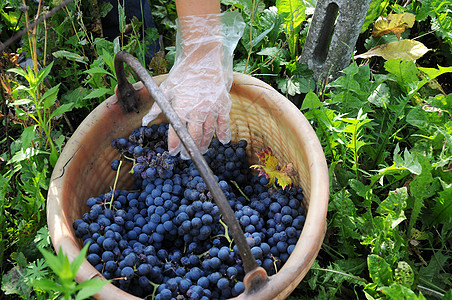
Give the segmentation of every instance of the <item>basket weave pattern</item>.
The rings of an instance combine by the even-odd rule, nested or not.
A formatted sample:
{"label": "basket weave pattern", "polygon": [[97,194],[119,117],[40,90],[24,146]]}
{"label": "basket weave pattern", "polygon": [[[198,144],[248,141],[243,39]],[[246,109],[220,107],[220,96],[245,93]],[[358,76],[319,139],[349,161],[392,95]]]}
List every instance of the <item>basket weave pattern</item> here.
{"label": "basket weave pattern", "polygon": [[[234,74],[234,82],[230,93],[233,101],[230,115],[232,140],[246,139],[248,143],[248,158],[251,163],[257,163],[256,153],[269,146],[282,164],[292,163],[298,174],[293,177],[294,184],[301,186],[305,192],[304,205],[308,211],[305,225],[296,247],[284,266],[272,279],[264,290],[252,295],[253,299],[284,299],[290,294],[306,274],[317,255],[324,237],[329,187],[327,167],[323,152],[315,133],[308,122],[297,108],[275,90],[261,81],[243,74]],[[111,161],[119,158],[118,152],[110,146],[112,139],[120,137],[128,137],[132,130],[140,126],[142,117],[149,109],[154,102],[142,84],[136,84],[135,88],[140,90],[140,113],[123,114],[114,95],[101,104],[86,118],[73,135],[67,144],[55,167],[50,183],[47,209],[48,225],[53,244],[56,250],[61,247],[71,260],[78,255],[82,246],[81,241],[76,238],[71,224],[89,210],[85,203],[88,198],[110,191],[113,187],[116,174],[110,167]],[[95,297],[99,299],[139,299],[109,284]],[[133,178],[128,172],[132,165],[123,163],[116,189],[127,189],[133,184]],[[78,282],[102,276],[85,260],[77,275]],[[165,76],[159,76],[153,79],[158,83],[164,80]],[[153,123],[160,123],[166,121],[162,115]],[[252,299],[242,294],[239,299]]]}

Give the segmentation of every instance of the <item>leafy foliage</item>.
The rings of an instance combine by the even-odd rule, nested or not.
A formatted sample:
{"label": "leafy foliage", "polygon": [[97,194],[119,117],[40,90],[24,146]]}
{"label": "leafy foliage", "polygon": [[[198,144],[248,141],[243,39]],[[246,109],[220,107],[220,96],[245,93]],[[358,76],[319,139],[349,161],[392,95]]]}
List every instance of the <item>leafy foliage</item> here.
{"label": "leafy foliage", "polygon": [[[319,136],[329,167],[331,195],[328,213],[328,228],[322,249],[310,272],[294,292],[292,298],[329,299],[451,299],[452,179],[452,96],[451,92],[452,2],[448,0],[399,1],[389,0],[372,0],[357,45],[357,53],[370,52],[355,56],[355,61],[342,71],[342,76],[324,86],[317,85],[310,70],[298,60],[309,28],[315,1],[299,0],[221,0],[223,10],[240,10],[246,23],[245,33],[235,53],[234,70],[252,75],[265,81],[299,106]],[[126,49],[146,65],[145,48],[161,34],[162,50],[148,66],[156,75],[169,70],[175,37],[175,2],[158,0],[151,3],[157,31],[145,31],[136,19],[126,26],[123,7],[119,5],[121,36],[111,41],[102,38],[100,20],[112,7],[107,3],[75,0],[29,33],[0,57],[2,94],[0,149],[0,259],[1,287],[6,299],[53,299],[62,295],[88,297],[102,286],[98,281],[77,286],[72,278],[83,257],[70,264],[65,256],[52,256],[45,215],[46,195],[53,166],[66,142],[78,124],[98,104],[113,94],[117,82],[113,64],[115,52]],[[0,35],[3,42],[57,4],[53,2],[40,6],[25,0],[28,10],[20,11],[22,2],[0,0]],[[280,166],[277,159],[264,150],[258,170],[283,187],[290,185],[289,166]],[[38,249],[48,249],[42,253]]]}

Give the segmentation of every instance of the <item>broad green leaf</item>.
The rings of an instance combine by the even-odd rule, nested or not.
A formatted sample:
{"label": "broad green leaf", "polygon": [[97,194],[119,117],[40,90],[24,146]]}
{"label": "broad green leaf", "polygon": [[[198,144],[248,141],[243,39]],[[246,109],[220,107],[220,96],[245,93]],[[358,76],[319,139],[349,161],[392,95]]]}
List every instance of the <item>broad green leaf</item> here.
{"label": "broad green leaf", "polygon": [[8,161],[9,164],[13,164],[29,159],[34,156],[36,156],[40,154],[44,154],[49,155],[50,153],[46,151],[40,150],[34,148],[30,148],[24,149],[22,148],[14,154],[12,158]]}
{"label": "broad green leaf", "polygon": [[439,192],[439,196],[435,200],[435,205],[433,209],[432,217],[431,219],[433,224],[447,223],[452,221],[452,186],[447,186],[443,191]]}
{"label": "broad green leaf", "polygon": [[380,291],[384,294],[390,299],[395,300],[405,299],[416,300],[422,300],[426,299],[422,294],[416,295],[411,289],[399,284],[395,283],[390,286],[385,286],[380,288]]}
{"label": "broad green leaf", "polygon": [[434,79],[443,74],[452,72],[452,66],[448,67],[443,67],[438,65],[438,69],[433,68],[429,68],[419,67],[419,70],[427,75],[430,80]]}
{"label": "broad green leaf", "polygon": [[399,149],[399,144],[396,144],[396,146],[394,150],[393,159],[396,166],[400,168],[404,168],[414,174],[417,175],[421,174],[422,169],[422,165],[421,164],[416,157],[415,157],[405,148],[403,155],[403,157],[399,154],[400,148]]}
{"label": "broad green leaf", "polygon": [[389,3],[389,0],[372,0],[374,1],[370,1],[370,5],[364,21],[363,26],[360,33],[364,33],[373,22],[378,18]]}
{"label": "broad green leaf", "polygon": [[397,41],[387,44],[379,45],[362,54],[355,56],[355,59],[359,58],[366,59],[370,58],[374,56],[380,56],[387,60],[397,59],[398,58],[410,61],[418,59],[430,50],[425,45],[420,42],[414,40],[410,40],[405,40]]}
{"label": "broad green leaf", "polygon": [[452,289],[449,289],[444,295],[442,299],[440,300],[452,300]]}
{"label": "broad green leaf", "polygon": [[41,98],[41,101],[45,101],[44,102],[43,110],[44,108],[45,110],[51,107],[56,101],[58,95],[60,83],[59,83],[44,93]]}
{"label": "broad green leaf", "polygon": [[414,279],[415,281],[413,269],[411,267],[408,263],[404,261],[399,261],[398,264],[397,268],[395,270],[394,274],[394,278],[395,282],[400,284],[409,288],[410,287],[414,284]]}
{"label": "broad green leaf", "polygon": [[304,12],[306,7],[303,0],[276,0],[276,6],[278,10],[278,14],[282,16],[284,20],[285,26],[287,28],[292,28],[292,30],[300,26],[303,21],[305,21],[305,16]]}
{"label": "broad green leaf", "polygon": [[9,107],[10,106],[17,105],[15,106],[22,105],[26,105],[30,103],[33,103],[33,100],[25,98],[26,99],[20,99],[15,101],[11,103],[9,103]]}
{"label": "broad green leaf", "polygon": [[[126,23],[125,6],[124,8],[121,4],[121,1],[118,1],[118,8],[119,26],[119,32],[123,34],[125,32],[126,28]],[[124,3],[123,1],[122,3]]]}
{"label": "broad green leaf", "polygon": [[59,154],[55,146],[51,142],[51,152],[49,157],[49,161],[52,167],[55,167],[57,161],[59,156]]}
{"label": "broad green leaf", "polygon": [[35,126],[33,125],[34,126],[29,126],[24,128],[23,132],[22,132],[20,140],[22,141],[22,148],[25,149],[29,148],[30,145],[32,141],[35,136]]}
{"label": "broad green leaf", "polygon": [[104,87],[99,87],[101,88],[97,88],[92,91],[88,95],[83,98],[85,99],[89,99],[98,98],[104,96],[110,92],[112,90]]}
{"label": "broad green leaf", "polygon": [[430,134],[434,134],[437,130],[438,126],[440,126],[445,123],[445,118],[449,118],[446,116],[444,116],[442,109],[428,104],[423,105],[415,107],[414,109],[410,110],[406,117],[407,123],[417,127],[422,130]]}
{"label": "broad green leaf", "polygon": [[279,35],[282,30],[281,27],[282,21],[275,6],[272,6],[267,9],[265,9],[261,15],[260,20],[261,26],[264,28],[268,28],[272,27],[272,29],[267,35],[270,45],[274,45],[277,41]]}
{"label": "broad green leaf", "polygon": [[86,56],[82,56],[76,53],[71,52],[66,50],[60,50],[52,53],[52,55],[56,58],[64,58],[73,61],[86,64],[88,63],[88,59]]}
{"label": "broad green leaf", "polygon": [[51,118],[52,118],[72,110],[74,108],[74,104],[72,103],[66,103],[56,108],[52,113],[50,117]]}
{"label": "broad green leaf", "polygon": [[374,105],[381,108],[387,108],[388,103],[390,103],[391,96],[390,91],[390,89],[386,83],[381,83],[370,95],[367,100]]}
{"label": "broad green leaf", "polygon": [[80,267],[84,261],[86,256],[87,250],[88,252],[89,243],[83,247],[78,255],[74,259],[71,264],[71,270],[74,275],[74,277]]}
{"label": "broad green leaf", "polygon": [[444,275],[444,268],[450,260],[450,253],[444,253],[439,250],[435,250],[429,261],[427,266],[422,265],[419,270],[418,274],[420,281],[432,283],[439,283],[443,281],[442,279]]}
{"label": "broad green leaf", "polygon": [[414,197],[414,201],[411,208],[412,210],[408,230],[409,233],[416,223],[426,200],[435,195],[436,192],[439,187],[438,181],[436,181],[436,188],[435,183],[432,173],[433,169],[430,162],[428,158],[421,154],[416,153],[414,156],[421,166],[421,173],[417,175],[414,179],[410,184],[410,194]]}
{"label": "broad green leaf", "polygon": [[383,36],[379,37],[375,37],[371,36],[368,38],[366,40],[364,44],[365,48],[368,50],[375,47],[379,45],[388,44],[392,42],[398,41],[398,39],[396,35],[391,33],[392,34],[387,34]]}
{"label": "broad green leaf", "polygon": [[29,76],[28,72],[23,69],[19,68],[12,68],[7,70],[8,72],[15,73],[22,76],[28,81],[31,81],[29,80]]}
{"label": "broad green leaf", "polygon": [[315,109],[322,106],[322,102],[321,102],[316,94],[311,90],[306,95],[303,101],[301,108],[301,110],[310,109]]}
{"label": "broad green leaf", "polygon": [[275,56],[279,53],[281,49],[277,47],[270,47],[268,48],[264,48],[256,53],[257,55],[270,56]]}
{"label": "broad green leaf", "polygon": [[40,289],[47,291],[58,291],[63,292],[64,290],[64,288],[60,285],[58,284],[54,281],[50,279],[43,279],[39,280],[34,280],[32,283],[33,286]]}
{"label": "broad green leaf", "polygon": [[419,87],[418,83],[420,82],[418,75],[419,75],[419,71],[414,62],[410,61],[397,59],[392,59],[394,60],[389,60],[385,62],[384,67],[390,74],[394,76],[397,82],[404,90],[408,94],[418,89]]}
{"label": "broad green leaf", "polygon": [[[42,254],[50,268],[52,269],[54,273],[58,275],[60,274],[63,267],[64,262],[59,259],[59,257],[54,255],[47,250],[42,248],[38,248],[39,250]],[[60,251],[62,251],[61,248]]]}
{"label": "broad green leaf", "polygon": [[368,263],[369,274],[374,283],[380,286],[389,286],[393,282],[392,271],[388,263],[381,257],[374,254],[370,254],[367,259]]}
{"label": "broad green leaf", "polygon": [[47,77],[51,70],[53,66],[54,61],[51,62],[51,63],[40,71],[37,77],[36,87],[40,85],[43,80]]}
{"label": "broad green leaf", "polygon": [[289,95],[293,96],[297,94],[307,93],[310,91],[315,89],[315,82],[313,78],[313,73],[306,65],[295,62],[287,65],[287,69],[288,69],[291,75],[287,78],[277,78],[276,81],[280,90],[284,94],[288,93]]}
{"label": "broad green leaf", "polygon": [[79,300],[86,299],[94,295],[100,291],[104,286],[110,282],[110,281],[101,280],[97,279],[91,279],[81,283],[77,286],[77,290],[81,290],[77,294],[75,298],[75,300]]}
{"label": "broad green leaf", "polygon": [[406,187],[402,187],[392,191],[390,191],[387,198],[383,201],[382,201],[377,209],[377,213],[385,215],[394,214],[398,214],[403,210],[406,208],[407,204],[406,202],[408,198],[408,194],[407,189]]}
{"label": "broad green leaf", "polygon": [[110,72],[101,67],[94,67],[87,70],[83,71],[83,73],[90,74],[101,74],[108,75],[114,77],[114,75]]}
{"label": "broad green leaf", "polygon": [[406,28],[410,28],[414,25],[415,19],[415,15],[410,13],[404,13],[402,14],[390,14],[385,17],[381,17],[375,22],[374,27],[372,31],[372,36],[381,36],[393,32],[400,39],[401,33],[405,31]]}

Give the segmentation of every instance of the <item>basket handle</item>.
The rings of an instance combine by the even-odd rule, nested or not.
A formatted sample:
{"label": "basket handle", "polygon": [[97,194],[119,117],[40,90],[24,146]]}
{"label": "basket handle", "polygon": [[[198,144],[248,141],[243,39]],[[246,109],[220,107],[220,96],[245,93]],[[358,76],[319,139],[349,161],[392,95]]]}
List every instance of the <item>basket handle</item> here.
{"label": "basket handle", "polygon": [[214,177],[214,175],[188,131],[179,118],[177,114],[156,83],[137,59],[127,52],[121,51],[116,54],[114,62],[118,84],[117,95],[119,102],[125,113],[133,111],[138,112],[138,94],[125,76],[124,67],[125,62],[135,72],[138,77],[144,84],[150,94],[157,103],[169,121],[193,161],[198,169],[208,188],[211,192],[220,212],[226,223],[237,246],[244,265],[244,270],[246,274],[244,282],[246,288],[245,293],[251,293],[262,288],[269,280],[266,271],[261,267],[258,264],[252,253],[237,219],[225,196]]}

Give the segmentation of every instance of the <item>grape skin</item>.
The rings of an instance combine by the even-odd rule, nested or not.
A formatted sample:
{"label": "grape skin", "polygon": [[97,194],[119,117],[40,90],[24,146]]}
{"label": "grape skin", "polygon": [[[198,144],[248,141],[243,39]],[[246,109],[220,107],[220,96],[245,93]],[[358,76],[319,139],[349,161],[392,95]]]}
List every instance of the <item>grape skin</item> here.
{"label": "grape skin", "polygon": [[[168,125],[162,124],[138,128],[127,138],[119,138],[112,142],[124,159],[132,159],[135,184],[129,191],[119,190],[89,198],[87,204],[89,211],[73,223],[76,237],[83,239],[84,243],[90,242],[87,259],[102,274],[120,288],[136,296],[145,297],[153,292],[154,285],[158,285],[156,299],[224,299],[238,295],[244,291],[243,279],[244,275],[241,259],[236,246],[225,239],[225,229],[220,223],[220,213],[201,176],[191,160],[186,161],[170,156],[166,150]],[[269,180],[263,176],[259,177],[251,175],[246,152],[247,142],[242,140],[237,143],[222,144],[215,138],[205,156],[219,184],[239,220],[253,255],[270,276],[283,265],[293,251],[305,221],[302,190],[298,186],[285,191],[266,186]],[[231,184],[231,180],[236,182],[245,196]],[[111,164],[114,171],[119,165],[119,160]]]}

